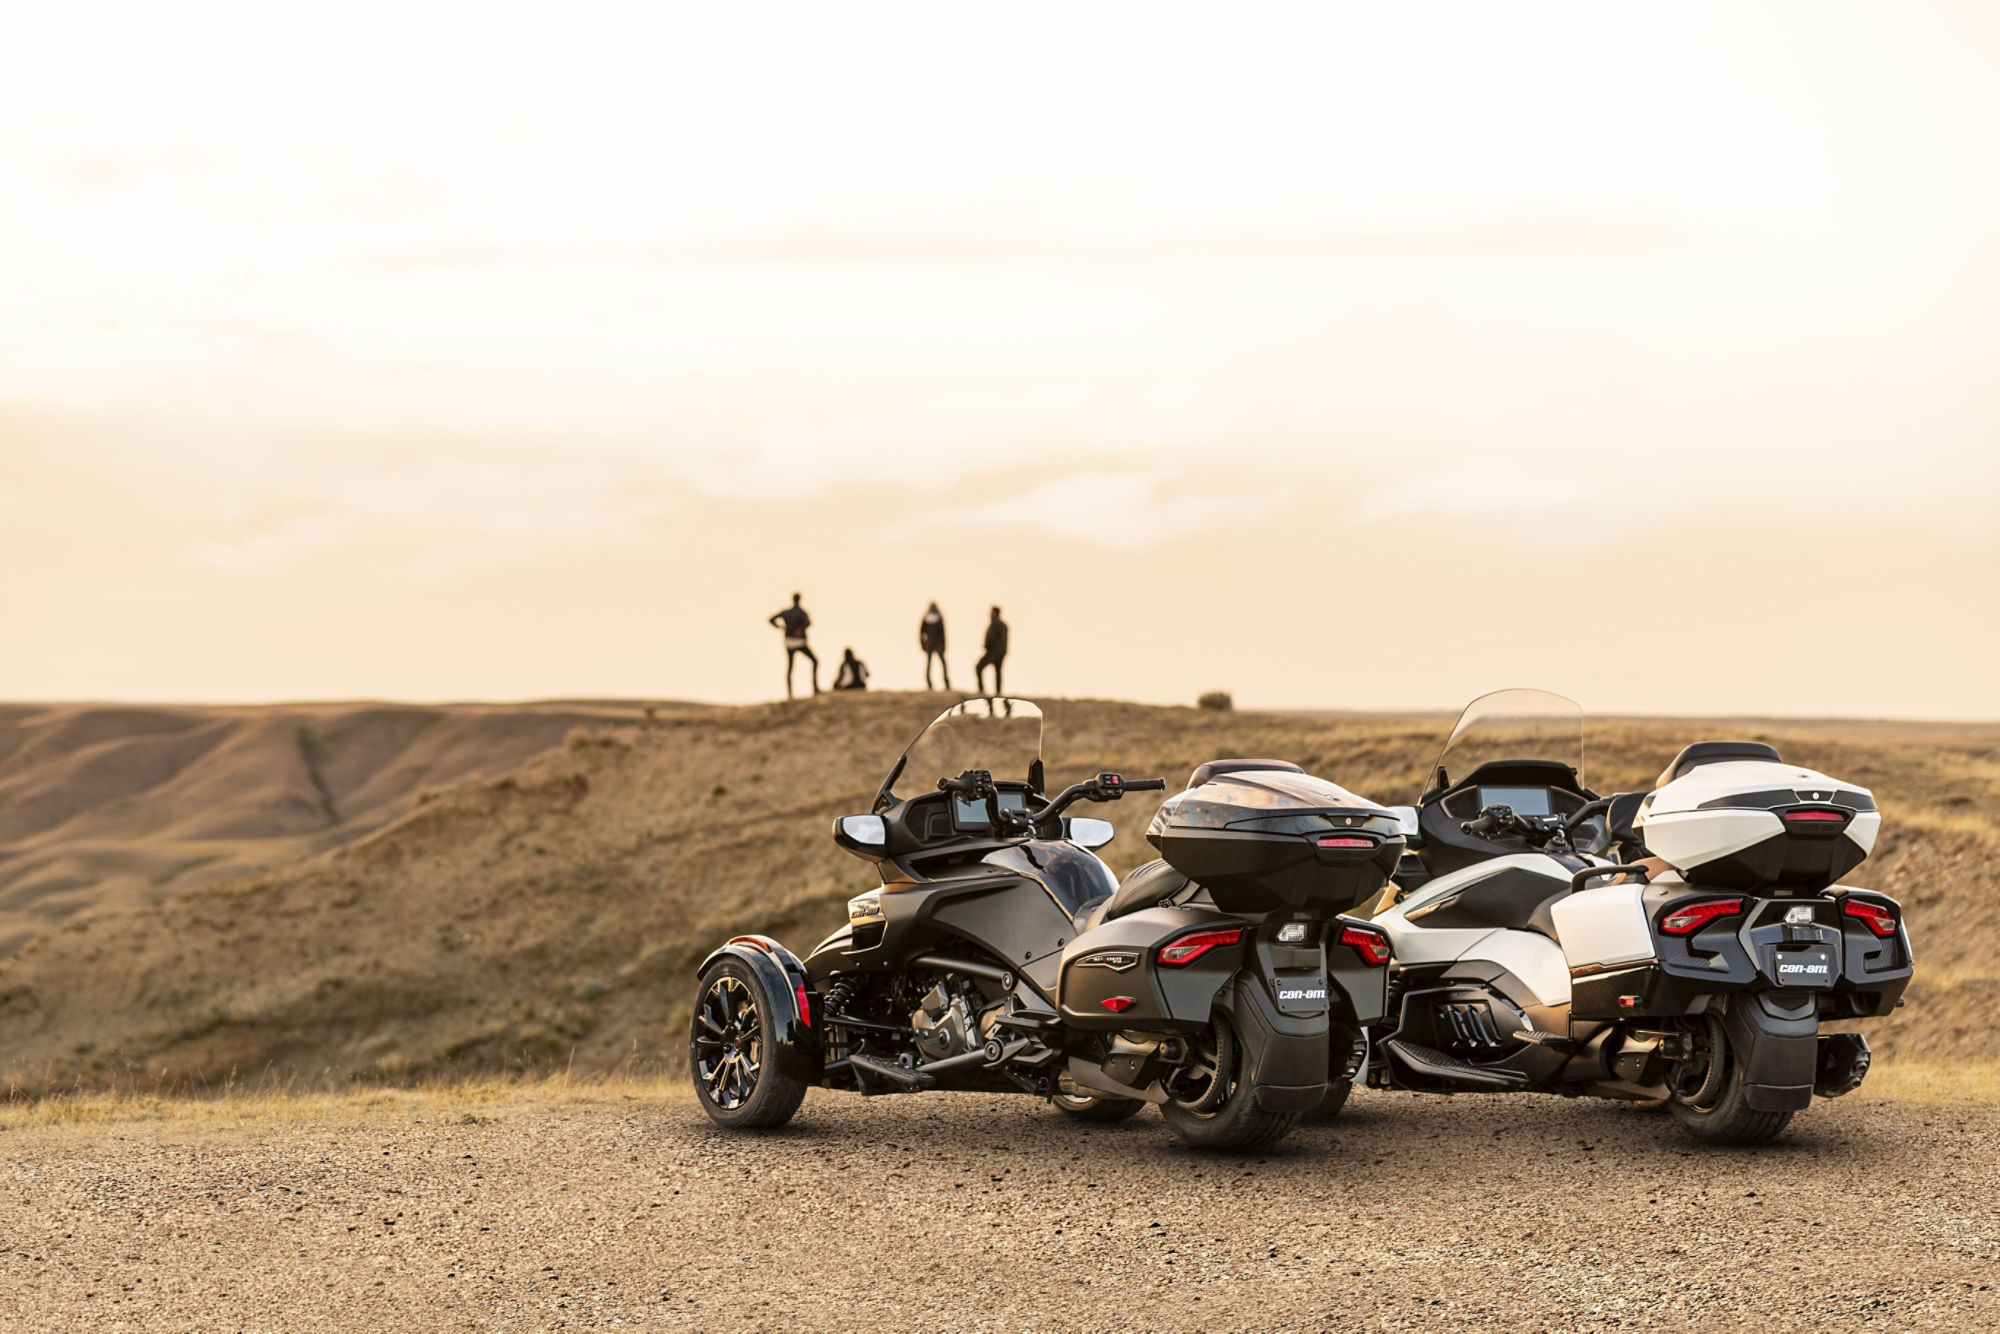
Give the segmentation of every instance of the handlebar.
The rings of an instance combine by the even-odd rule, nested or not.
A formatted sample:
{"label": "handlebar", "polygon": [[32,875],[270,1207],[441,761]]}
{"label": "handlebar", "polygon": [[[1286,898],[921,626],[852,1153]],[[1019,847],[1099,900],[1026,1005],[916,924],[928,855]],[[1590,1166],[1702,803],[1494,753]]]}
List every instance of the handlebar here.
{"label": "handlebar", "polygon": [[1461,822],[1459,828],[1462,833],[1484,835],[1496,832],[1512,832],[1519,820],[1511,806],[1503,804],[1486,806],[1474,820]]}
{"label": "handlebar", "polygon": [[1039,826],[1056,819],[1075,801],[1086,799],[1096,802],[1117,801],[1128,791],[1165,791],[1165,779],[1127,780],[1117,773],[1102,773],[1067,788],[1037,812],[1001,809],[998,800],[998,789],[989,771],[968,769],[957,778],[939,778],[937,789],[967,801],[984,801],[993,828],[1014,833],[1030,833]]}

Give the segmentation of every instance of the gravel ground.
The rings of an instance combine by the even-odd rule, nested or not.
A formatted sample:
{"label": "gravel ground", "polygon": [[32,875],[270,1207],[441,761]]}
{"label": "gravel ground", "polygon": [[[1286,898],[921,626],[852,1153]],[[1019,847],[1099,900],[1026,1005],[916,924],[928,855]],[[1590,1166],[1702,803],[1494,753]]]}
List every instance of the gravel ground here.
{"label": "gravel ground", "polygon": [[1963,1103],[1845,1101],[1816,1107],[1781,1145],[1757,1151],[1700,1150],[1663,1118],[1620,1106],[1530,1096],[1445,1098],[1361,1093],[1336,1124],[1302,1130],[1266,1154],[1231,1160],[1178,1148],[1153,1112],[1118,1127],[1084,1127],[1026,1100],[952,1094],[872,1100],[816,1092],[788,1131],[759,1137],[719,1134],[681,1097],[521,1092],[472,1099],[442,1095],[332,1098],[254,1115],[116,1113],[77,1124],[14,1123],[0,1130],[0,1324],[9,1329],[559,1328],[635,1324],[697,1329],[858,1328],[1292,1329],[1813,1327],[1984,1328],[2000,1322],[2000,1108]]}

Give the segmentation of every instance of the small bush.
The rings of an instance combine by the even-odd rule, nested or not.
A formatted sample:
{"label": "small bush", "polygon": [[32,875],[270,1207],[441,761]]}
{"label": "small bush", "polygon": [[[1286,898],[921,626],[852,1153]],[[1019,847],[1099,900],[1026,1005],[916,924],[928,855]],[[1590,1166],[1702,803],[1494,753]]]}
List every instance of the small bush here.
{"label": "small bush", "polygon": [[1198,707],[1204,710],[1224,712],[1233,711],[1233,699],[1230,693],[1225,691],[1210,691],[1199,696],[1197,700]]}

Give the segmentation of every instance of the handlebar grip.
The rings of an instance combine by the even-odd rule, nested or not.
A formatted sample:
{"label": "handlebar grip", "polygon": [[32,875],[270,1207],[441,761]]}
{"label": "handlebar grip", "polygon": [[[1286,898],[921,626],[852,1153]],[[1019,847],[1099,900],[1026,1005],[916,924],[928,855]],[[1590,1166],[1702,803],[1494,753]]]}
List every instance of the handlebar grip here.
{"label": "handlebar grip", "polygon": [[1123,789],[1127,791],[1163,791],[1167,787],[1164,779],[1131,780],[1122,784]]}

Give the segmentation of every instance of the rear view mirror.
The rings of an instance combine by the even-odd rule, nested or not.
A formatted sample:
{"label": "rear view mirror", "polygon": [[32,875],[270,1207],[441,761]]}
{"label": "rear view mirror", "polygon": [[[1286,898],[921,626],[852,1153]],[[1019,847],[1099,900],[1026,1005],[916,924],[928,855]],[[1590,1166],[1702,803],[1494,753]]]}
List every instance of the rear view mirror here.
{"label": "rear view mirror", "polygon": [[1421,846],[1423,841],[1417,807],[1405,805],[1389,807],[1389,811],[1398,818],[1406,846],[1413,848]]}
{"label": "rear view mirror", "polygon": [[1067,839],[1083,848],[1093,850],[1104,846],[1113,840],[1115,829],[1110,821],[1089,817],[1076,817],[1064,820]]}
{"label": "rear view mirror", "polygon": [[886,848],[886,824],[880,815],[851,815],[838,818],[835,822],[833,831],[835,840],[843,849],[865,856],[872,856]]}

